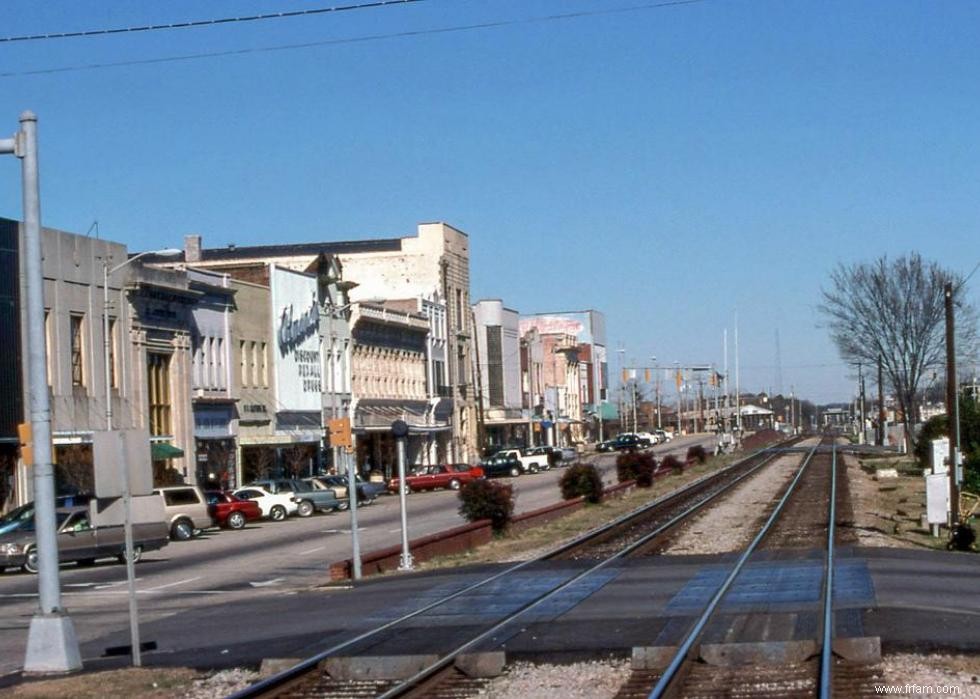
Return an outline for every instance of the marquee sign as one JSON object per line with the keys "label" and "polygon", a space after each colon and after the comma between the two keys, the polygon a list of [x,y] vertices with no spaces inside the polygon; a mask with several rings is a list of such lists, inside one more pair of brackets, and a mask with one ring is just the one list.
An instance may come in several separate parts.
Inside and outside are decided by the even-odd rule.
{"label": "marquee sign", "polygon": [[278,267],[273,265],[270,270],[270,280],[272,307],[273,335],[276,339],[275,361],[276,393],[277,404],[282,411],[320,411],[322,404],[322,363],[319,332],[319,311],[317,301],[317,281],[315,276]]}

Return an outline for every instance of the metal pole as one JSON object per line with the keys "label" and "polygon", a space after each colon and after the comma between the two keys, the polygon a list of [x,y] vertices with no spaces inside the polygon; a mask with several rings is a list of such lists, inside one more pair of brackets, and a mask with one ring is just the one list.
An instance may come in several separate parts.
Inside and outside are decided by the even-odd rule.
{"label": "metal pole", "polygon": [[879,427],[876,437],[877,437],[876,444],[884,447],[886,439],[886,415],[884,403],[883,374],[883,362],[880,353],[878,359],[878,389],[879,417],[878,421]]}
{"label": "metal pole", "polygon": [[400,560],[399,570],[408,571],[413,570],[413,562],[409,547],[407,516],[406,486],[405,475],[405,437],[396,437],[399,481],[399,494],[401,513],[401,536],[402,550]]}
{"label": "metal pole", "polygon": [[[141,650],[133,555],[134,546],[132,524],[132,497],[128,463],[122,457],[119,461],[124,515],[124,540],[126,567],[132,662],[134,666],[141,666]],[[104,283],[103,327],[104,335],[106,398],[106,430],[110,433],[113,429],[110,374],[111,368],[110,362],[109,309],[109,278],[111,273],[117,271],[137,258],[133,257],[110,270],[107,259],[103,261]]]}
{"label": "metal pole", "polygon": [[957,387],[955,351],[955,327],[953,293],[954,294],[952,283],[946,283],[944,288],[945,306],[945,314],[947,381],[946,392],[947,412],[949,428],[949,467],[948,471],[950,483],[950,526],[955,526],[959,524],[959,488],[956,478],[956,459],[958,451],[958,432]]}
{"label": "metal pole", "polygon": [[740,405],[740,381],[739,360],[738,337],[738,315],[736,309],[735,316],[734,339],[735,365],[736,421],[736,426],[740,441],[741,438],[742,428],[742,423]]}
{"label": "metal pole", "polygon": [[355,461],[353,454],[344,452],[347,466],[349,506],[352,541],[352,575],[354,580],[360,580],[362,576],[362,566],[359,539],[358,524],[358,503]]}
{"label": "metal pole", "polygon": [[47,375],[47,358],[44,328],[45,322],[36,127],[37,118],[32,112],[26,111],[20,115],[21,128],[15,139],[15,153],[22,161],[24,230],[24,263],[27,291],[28,369],[34,461],[35,526],[37,543],[39,607],[30,624],[24,668],[24,672],[66,672],[82,668],[78,644],[71,619],[61,606],[51,431],[51,417]]}

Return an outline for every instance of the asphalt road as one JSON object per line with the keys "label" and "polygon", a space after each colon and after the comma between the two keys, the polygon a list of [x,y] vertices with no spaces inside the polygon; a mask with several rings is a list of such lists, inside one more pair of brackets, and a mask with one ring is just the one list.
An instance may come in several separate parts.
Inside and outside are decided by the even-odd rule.
{"label": "asphalt road", "polygon": [[[141,624],[153,623],[195,608],[211,614],[223,604],[281,595],[326,582],[330,563],[350,557],[351,545],[349,512],[251,524],[239,531],[210,530],[188,542],[174,542],[159,551],[147,553],[136,569],[136,584]],[[88,569],[68,564],[61,566],[62,604],[70,614],[81,645],[105,638],[105,646],[128,643],[128,610],[125,567],[107,559]],[[37,605],[37,578],[10,570],[0,576],[0,675],[18,671],[22,667],[28,627]],[[451,491],[416,492],[408,496],[409,534],[412,539],[464,524],[457,511],[456,493]],[[361,548],[366,552],[400,543],[399,498],[383,495],[375,504],[357,510]],[[562,469],[505,480],[515,485],[517,513],[530,511],[561,500],[557,483]],[[668,452],[683,455],[692,443],[713,444],[712,435],[681,437],[653,449],[660,457]],[[587,457],[601,468],[608,483],[615,482],[614,454]],[[277,624],[277,618],[248,619],[243,628],[258,622],[268,631]],[[175,647],[181,639],[144,639]],[[188,636],[198,632],[188,628]]]}

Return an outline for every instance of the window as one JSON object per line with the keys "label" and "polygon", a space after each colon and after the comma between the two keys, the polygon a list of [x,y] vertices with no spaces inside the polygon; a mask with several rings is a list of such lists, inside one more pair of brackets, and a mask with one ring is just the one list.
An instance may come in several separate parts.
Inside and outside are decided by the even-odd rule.
{"label": "window", "polygon": [[72,386],[85,386],[84,357],[83,346],[84,348],[83,335],[83,316],[72,314],[70,317],[70,340],[71,362],[71,372]]}
{"label": "window", "polygon": [[44,323],[46,351],[46,376],[48,388],[52,386],[52,365],[53,361],[52,344],[52,320],[49,310],[45,310]]}
{"label": "window", "polygon": [[148,377],[149,427],[151,436],[172,435],[169,374],[170,355],[158,353],[147,353]]}
{"label": "window", "polygon": [[267,344],[261,341],[260,346],[261,377],[261,386],[267,389],[269,385],[268,372],[268,367]]}
{"label": "window", "polygon": [[201,502],[195,490],[191,489],[182,489],[178,490],[171,490],[163,491],[165,501],[167,506],[184,505],[195,505]]}
{"label": "window", "polygon": [[504,406],[504,393],[502,347],[502,330],[500,325],[486,326],[487,366],[486,374],[488,393],[489,405],[495,407]]}
{"label": "window", "polygon": [[250,365],[249,367],[252,387],[258,387],[258,377],[257,373],[258,361],[258,343],[253,340],[250,344]]}
{"label": "window", "polygon": [[456,289],[456,313],[457,317],[456,328],[456,332],[461,332],[464,330],[462,289]]}
{"label": "window", "polygon": [[240,382],[242,387],[247,387],[247,362],[246,341],[242,339],[239,343],[240,365]]}
{"label": "window", "polygon": [[220,389],[226,389],[224,358],[224,347],[223,338],[219,337],[214,341],[216,342],[215,371],[215,388]]}
{"label": "window", "polygon": [[109,375],[108,380],[110,388],[118,388],[116,362],[116,319],[110,319],[108,325],[108,361]]}

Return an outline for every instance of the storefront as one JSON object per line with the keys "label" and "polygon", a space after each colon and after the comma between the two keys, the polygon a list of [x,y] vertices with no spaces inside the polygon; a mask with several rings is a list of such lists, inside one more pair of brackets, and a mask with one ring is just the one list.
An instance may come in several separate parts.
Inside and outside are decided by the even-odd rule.
{"label": "storefront", "polygon": [[236,446],[232,427],[234,416],[233,405],[194,405],[196,482],[203,487],[224,490],[234,489],[238,486]]}

